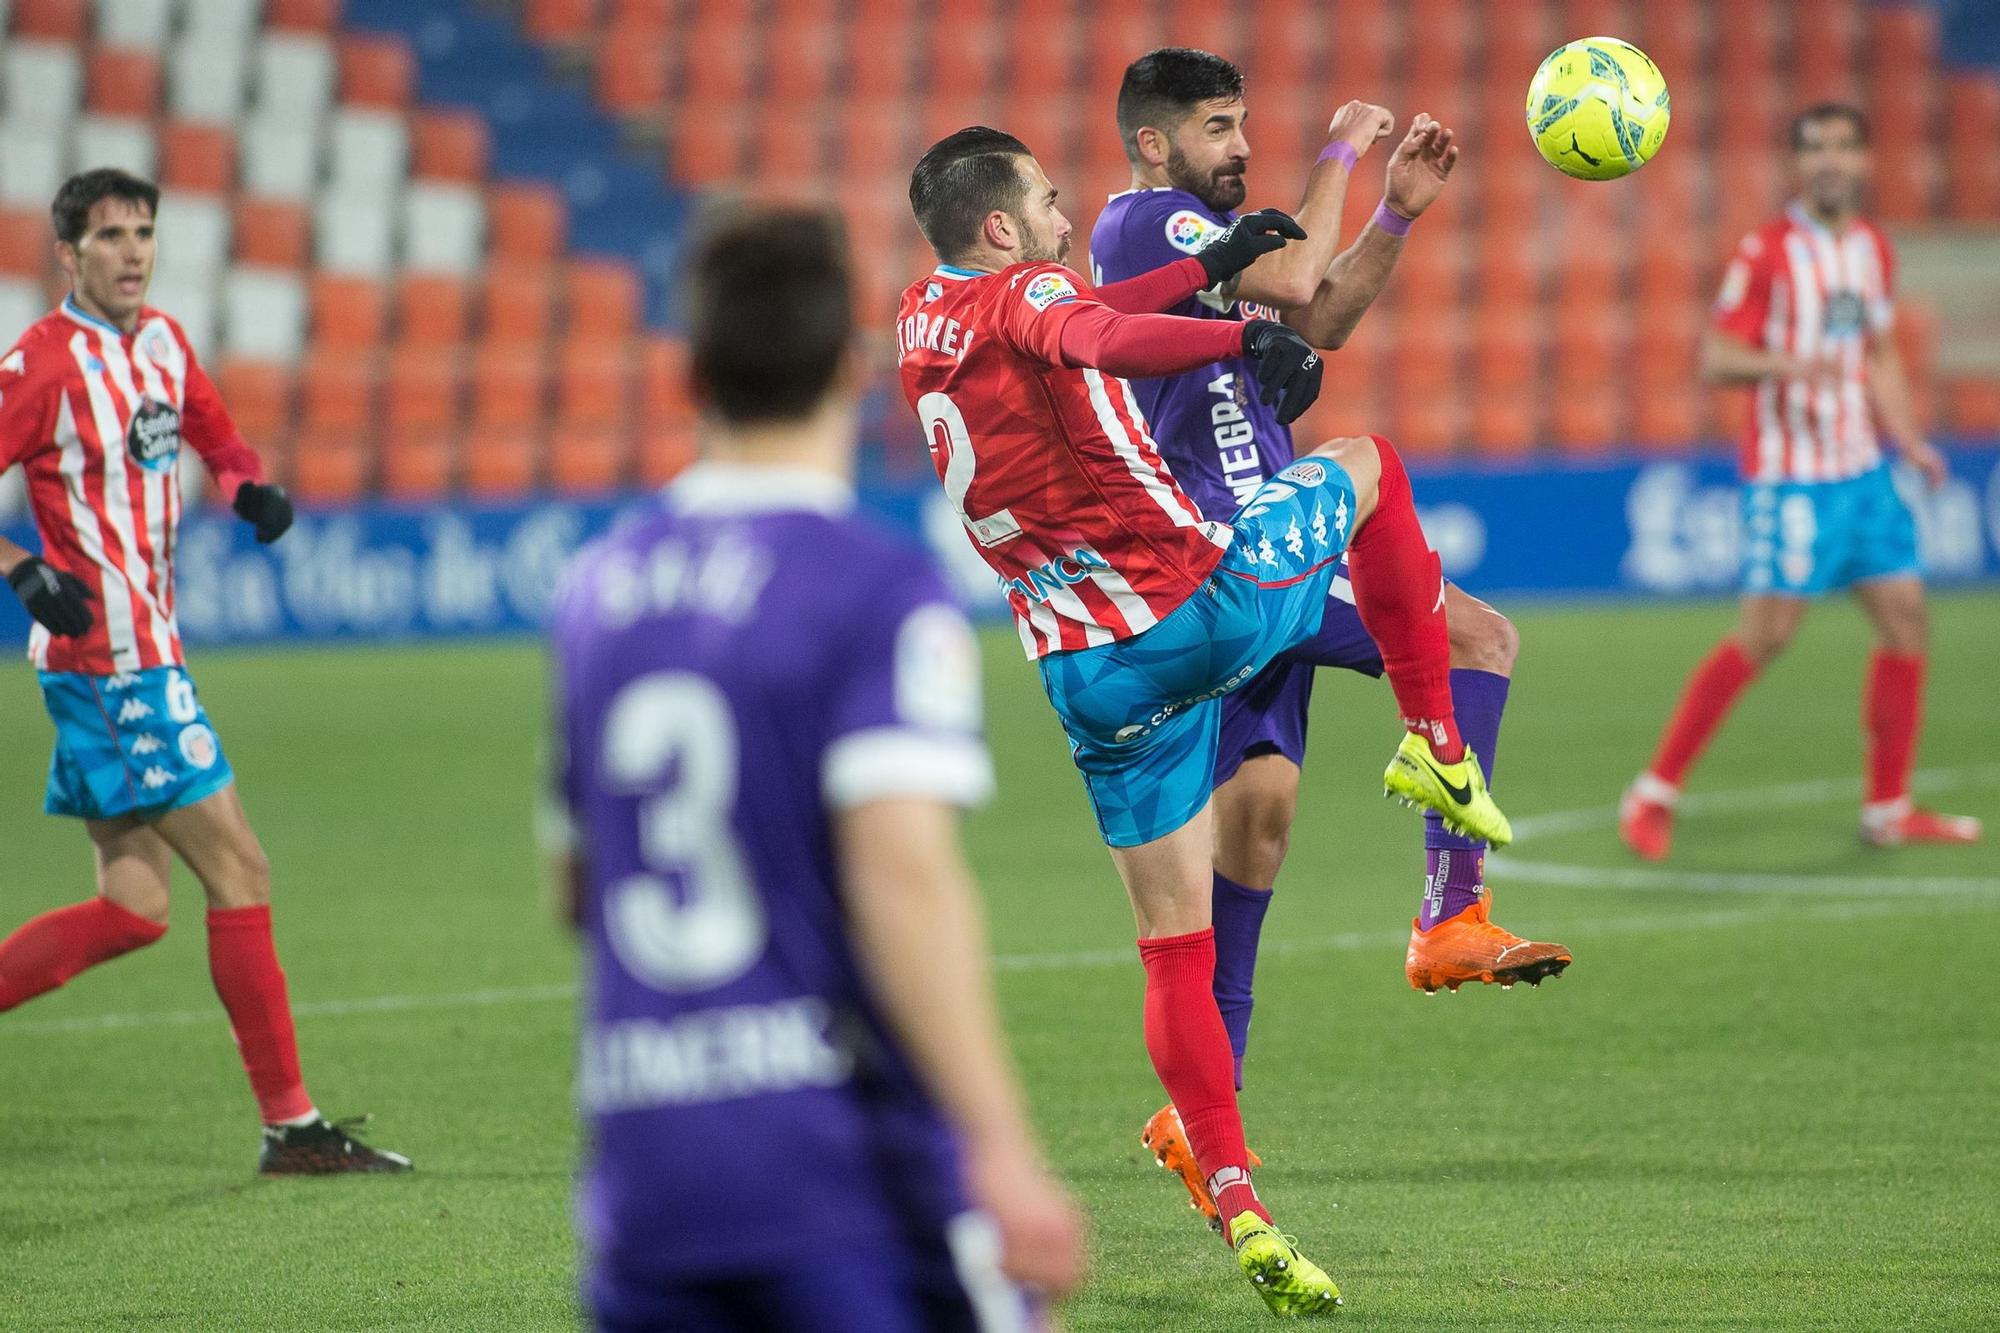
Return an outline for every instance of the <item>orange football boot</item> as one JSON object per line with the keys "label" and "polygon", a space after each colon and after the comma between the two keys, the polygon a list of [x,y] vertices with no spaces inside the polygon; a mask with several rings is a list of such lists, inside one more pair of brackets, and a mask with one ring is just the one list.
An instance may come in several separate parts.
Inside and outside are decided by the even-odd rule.
{"label": "orange football boot", "polygon": [[1432,995],[1441,987],[1455,992],[1464,983],[1496,983],[1507,990],[1520,980],[1538,986],[1543,979],[1560,975],[1573,961],[1570,951],[1560,945],[1524,940],[1490,921],[1490,891],[1466,909],[1423,932],[1414,918],[1406,958],[1406,974],[1412,987]]}
{"label": "orange football boot", "polygon": [[[1189,1206],[1202,1214],[1212,1230],[1222,1233],[1223,1224],[1186,1137],[1184,1125],[1176,1108],[1169,1102],[1151,1117],[1142,1131],[1141,1142],[1154,1156],[1157,1165],[1176,1174],[1190,1194]],[[1247,1149],[1250,1167],[1260,1167],[1263,1163],[1255,1152]]]}
{"label": "orange football boot", "polygon": [[1983,835],[1981,821],[1974,817],[1942,814],[1921,808],[1906,807],[1882,817],[1873,817],[1865,809],[1862,824],[1863,841],[1878,847],[1892,847],[1913,844],[1936,844],[1969,845],[1978,843]]}

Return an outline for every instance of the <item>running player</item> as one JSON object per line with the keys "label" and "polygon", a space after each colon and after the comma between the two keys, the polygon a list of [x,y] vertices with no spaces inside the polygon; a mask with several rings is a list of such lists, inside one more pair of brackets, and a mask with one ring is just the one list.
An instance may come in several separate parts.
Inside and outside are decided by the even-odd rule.
{"label": "running player", "polygon": [[[1216,845],[1213,875],[1217,999],[1230,1033],[1239,1088],[1252,1010],[1252,981],[1259,939],[1296,810],[1313,668],[1324,665],[1380,676],[1382,656],[1355,609],[1346,577],[1337,577],[1320,631],[1224,701],[1216,776]],[[1126,68],[1117,103],[1118,130],[1134,172],[1129,189],[1112,197],[1093,229],[1090,258],[1099,283],[1116,282],[1201,250],[1228,227],[1245,198],[1250,152],[1242,70],[1209,52],[1169,47],[1151,52]],[[1351,101],[1337,113],[1296,215],[1310,239],[1261,258],[1231,282],[1191,296],[1175,313],[1216,321],[1280,318],[1318,348],[1340,348],[1387,281],[1412,223],[1437,199],[1459,153],[1451,130],[1419,115],[1389,161],[1384,200],[1352,246],[1339,247],[1339,223],[1352,168],[1394,125],[1384,108]],[[1229,359],[1183,376],[1135,381],[1135,391],[1167,462],[1205,514],[1229,512],[1295,456],[1291,431],[1241,387],[1246,366]],[[1427,993],[1469,982],[1532,983],[1560,973],[1572,959],[1562,946],[1526,941],[1490,922],[1482,843],[1449,830],[1433,813],[1426,818],[1424,889],[1405,955],[1408,983]],[[1490,779],[1518,636],[1505,616],[1447,583],[1446,610],[1452,650],[1451,688],[1458,723]],[[1179,1150],[1168,1108],[1149,1125],[1145,1137],[1168,1166]]]}
{"label": "running player", "polygon": [[1018,1283],[1058,1295],[1078,1280],[1079,1216],[1040,1160],[997,1027],[974,888],[957,843],[956,811],[989,793],[975,641],[928,557],[854,514],[851,486],[863,370],[853,346],[847,257],[834,224],[816,213],[745,214],[704,238],[690,271],[692,389],[706,417],[706,458],[667,488],[662,505],[577,557],[553,620],[561,770],[552,827],[589,949],[579,1094],[590,1133],[580,1204],[587,1306],[603,1330],[726,1329],[851,1333],[1026,1329],[1031,1315]]}
{"label": "running player", "polygon": [[1379,437],[1336,440],[1279,473],[1227,523],[1204,520],[1177,486],[1123,377],[1173,375],[1221,359],[1247,356],[1280,423],[1296,419],[1317,392],[1321,364],[1296,333],[1268,319],[1226,323],[1120,311],[1163,311],[1238,272],[1281,236],[1304,237],[1282,214],[1242,218],[1202,253],[1098,293],[1062,263],[1071,235],[1048,179],[1019,139],[978,126],[933,144],[912,173],[912,211],[941,264],[904,293],[897,323],[903,386],[929,437],[935,467],[975,546],[1004,583],[1025,646],[1068,733],[1101,829],[1133,903],[1147,977],[1145,1039],[1156,1070],[1184,1119],[1195,1165],[1244,1271],[1279,1314],[1331,1309],[1335,1286],[1275,1231],[1251,1184],[1227,1038],[1213,994],[1211,789],[1222,697],[1318,628],[1336,560],[1350,546],[1356,602],[1378,641],[1408,729],[1386,785],[1501,844],[1511,835],[1452,719],[1442,588],[1395,449]]}
{"label": "running player", "polygon": [[1646,771],[1626,790],[1621,807],[1620,836],[1639,858],[1660,861],[1670,849],[1675,805],[1687,773],[1744,688],[1791,642],[1813,597],[1848,587],[1876,629],[1863,706],[1868,750],[1860,835],[1870,845],[1977,842],[1979,821],[1914,807],[1910,782],[1920,721],[1929,618],[1912,514],[1897,492],[1874,425],[1878,419],[1901,455],[1934,489],[1944,483],[1947,466],[1919,429],[1893,330],[1894,257],[1886,236],[1858,212],[1869,169],[1868,122],[1855,106],[1830,102],[1809,108],[1792,121],[1790,140],[1799,195],[1780,216],[1743,239],[1727,269],[1703,348],[1704,376],[1710,383],[1752,386],[1752,410],[1742,445],[1744,552],[1739,624],[1693,672]]}
{"label": "running player", "polygon": [[259,456],[243,441],[177,322],[143,302],[154,264],[157,187],[122,171],[99,168],[68,179],[52,204],[58,256],[72,287],[61,307],[32,326],[0,362],[0,469],[22,463],[43,552],[38,556],[0,538],[0,569],[36,622],[28,646],[57,735],[44,809],[84,820],[97,867],[97,897],[33,918],[0,942],[0,1013],[14,1008],[91,967],[158,941],[167,929],[170,872],[176,856],[196,874],[206,894],[210,970],[265,1122],[259,1166],[266,1175],[407,1170],[408,1158],[367,1147],[319,1114],[302,1081],[285,981],[271,940],[270,868],[237,795],[233,773],[187,674],[174,612],[173,550],[182,504],[177,471],[183,438],[197,450],[235,510],[267,544],[289,529],[293,510],[282,488],[264,483]]}

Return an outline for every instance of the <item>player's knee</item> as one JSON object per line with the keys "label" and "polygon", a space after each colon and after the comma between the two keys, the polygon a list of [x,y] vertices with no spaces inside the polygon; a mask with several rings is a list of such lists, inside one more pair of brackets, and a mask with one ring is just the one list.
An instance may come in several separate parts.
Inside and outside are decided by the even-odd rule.
{"label": "player's knee", "polygon": [[1252,793],[1234,804],[1226,825],[1218,828],[1217,869],[1227,877],[1248,887],[1266,888],[1274,884],[1288,855],[1290,835],[1296,805],[1294,797],[1280,791]]}
{"label": "player's knee", "polygon": [[1920,600],[1907,607],[1899,607],[1895,614],[1884,618],[1878,631],[1880,646],[1887,651],[1902,654],[1917,654],[1927,650],[1929,631],[1929,619],[1926,605]]}
{"label": "player's knee", "polygon": [[[107,899],[126,912],[156,926],[163,935],[169,924],[169,898],[165,890],[155,893],[135,894],[127,892],[112,892],[105,895]],[[157,934],[140,941],[140,943],[151,943],[158,939]]]}
{"label": "player's knee", "polygon": [[1740,633],[1738,638],[1745,655],[1760,668],[1770,664],[1788,648],[1797,631],[1795,622],[1759,626]]}
{"label": "player's knee", "polygon": [[1460,615],[1456,606],[1448,621],[1451,645],[1451,660],[1454,667],[1483,671],[1510,677],[1517,657],[1520,643],[1518,630],[1506,616],[1481,603],[1476,603]]}

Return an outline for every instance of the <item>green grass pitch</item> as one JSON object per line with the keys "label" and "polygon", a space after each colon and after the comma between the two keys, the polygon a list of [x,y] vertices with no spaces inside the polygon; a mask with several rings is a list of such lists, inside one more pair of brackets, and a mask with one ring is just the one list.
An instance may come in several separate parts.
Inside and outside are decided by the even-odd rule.
{"label": "green grass pitch", "polygon": [[[1501,920],[1573,947],[1571,975],[1542,988],[1422,998],[1405,988],[1401,945],[1419,891],[1418,821],[1376,796],[1396,731],[1384,686],[1323,675],[1296,846],[1267,930],[1244,1108],[1267,1201],[1346,1290],[1348,1326],[1374,1329],[1985,1328],[2000,1326],[2000,1013],[1985,965],[2000,954],[1999,595],[1940,596],[1923,766],[1936,804],[1987,818],[1989,850],[1865,852],[1855,840],[1858,693],[1867,634],[1851,607],[1829,604],[1752,694],[1696,774],[1695,790],[1735,794],[1692,811],[1665,877],[1632,877],[1606,811],[1647,750],[1685,671],[1730,617],[1722,604],[1523,610],[1524,647],[1496,792],[1528,834],[1495,879]],[[265,1182],[254,1175],[255,1113],[206,975],[199,890],[184,883],[166,941],[0,1019],[0,1329],[558,1329],[572,1326],[571,949],[546,909],[530,839],[544,684],[530,645],[199,655],[194,666],[276,868],[277,919],[310,1087],[329,1114],[375,1111],[374,1138],[417,1159],[411,1178]],[[988,895],[1008,1022],[1051,1152],[1090,1210],[1095,1276],[1064,1316],[1079,1331],[1257,1328],[1262,1306],[1136,1139],[1161,1097],[1139,1041],[1140,979],[1127,911],[1032,673],[998,632],[989,637],[988,687],[1002,798],[969,822],[970,849]],[[90,891],[82,831],[38,814],[48,732],[27,670],[13,670],[0,714],[0,929]]]}

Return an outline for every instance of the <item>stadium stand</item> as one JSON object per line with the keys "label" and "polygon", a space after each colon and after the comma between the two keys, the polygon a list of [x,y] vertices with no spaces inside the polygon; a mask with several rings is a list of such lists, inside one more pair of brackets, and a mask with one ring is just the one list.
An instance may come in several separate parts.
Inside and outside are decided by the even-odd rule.
{"label": "stadium stand", "polygon": [[[1256,198],[1294,200],[1335,96],[1439,114],[1467,138],[1460,178],[1429,217],[1381,303],[1330,366],[1330,390],[1302,428],[1311,435],[1386,428],[1414,451],[1494,455],[1673,447],[1730,433],[1734,410],[1695,382],[1697,338],[1723,256],[1781,197],[1785,117],[1813,97],[1858,96],[1877,121],[1880,211],[1900,228],[1991,228],[2000,218],[2000,79],[1989,65],[1948,63],[1933,7],[1840,0],[1639,5],[1616,0],[1351,0],[1340,7],[1339,41],[1321,10],[1284,0],[1201,7],[1146,0],[547,0],[14,0],[0,9],[0,331],[11,337],[56,296],[46,203],[69,170],[112,163],[158,176],[166,190],[154,302],[182,319],[254,441],[307,501],[598,489],[663,480],[691,456],[692,412],[681,389],[669,283],[678,235],[702,197],[824,198],[845,210],[855,239],[866,322],[885,328],[900,286],[931,265],[903,200],[909,163],[931,137],[979,120],[1021,132],[1051,166],[1083,242],[1100,200],[1126,180],[1109,108],[1126,60],[1166,41],[1202,45],[1239,58],[1252,78]],[[1628,32],[1667,72],[1678,114],[1665,153],[1616,189],[1570,181],[1541,165],[1519,123],[1526,74],[1564,32]],[[2000,431],[2000,381],[1950,368],[1931,374],[1930,321],[1919,308],[1904,329],[1940,429]],[[1349,195],[1347,230],[1374,208],[1376,161]],[[912,432],[884,430],[897,449],[921,449]]]}

